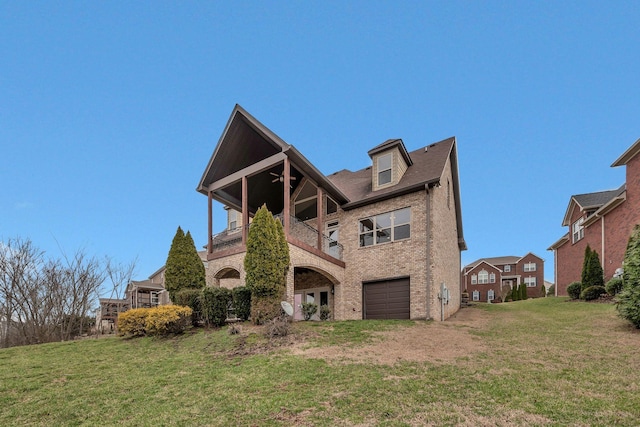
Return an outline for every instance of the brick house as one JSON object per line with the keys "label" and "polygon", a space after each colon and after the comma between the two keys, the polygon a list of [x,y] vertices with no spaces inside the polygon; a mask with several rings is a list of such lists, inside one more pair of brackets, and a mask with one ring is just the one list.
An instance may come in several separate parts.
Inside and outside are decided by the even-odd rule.
{"label": "brick house", "polygon": [[[230,287],[245,283],[243,261],[246,250],[245,243],[252,216],[263,203],[282,222],[289,248],[291,261],[287,277],[286,298],[296,309],[296,318],[301,318],[297,308],[304,301],[330,306],[333,318],[338,320],[372,318],[446,319],[460,307],[460,253],[466,249],[462,227],[456,141],[454,137],[408,152],[401,139],[389,139],[368,151],[371,165],[355,172],[344,170],[325,176],[293,146],[285,142],[241,107],[236,104],[196,190],[208,197],[207,281],[209,285]],[[213,205],[214,201],[225,206],[227,226],[223,232],[213,235]]]}
{"label": "brick house", "polygon": [[524,256],[508,256],[488,258],[482,258],[467,265],[463,268],[461,276],[461,287],[469,293],[470,300],[483,302],[492,301],[503,301],[513,288],[518,286],[522,283],[526,284],[528,298],[534,298],[544,296],[543,291],[544,283],[544,260],[533,253],[529,253]]}
{"label": "brick house", "polygon": [[567,296],[566,287],[574,281],[580,281],[584,254],[587,244],[598,253],[604,272],[605,282],[612,278],[622,267],[627,243],[634,226],[640,222],[640,150],[640,138],[620,156],[611,166],[613,167],[626,166],[626,183],[617,189],[571,196],[562,224],[568,228],[568,232],[547,249],[554,252],[556,296]]}

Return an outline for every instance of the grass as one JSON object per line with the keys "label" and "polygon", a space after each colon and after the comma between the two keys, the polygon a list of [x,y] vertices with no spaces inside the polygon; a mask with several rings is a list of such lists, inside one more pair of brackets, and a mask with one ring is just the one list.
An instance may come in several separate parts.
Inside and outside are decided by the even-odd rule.
{"label": "grass", "polygon": [[[290,354],[286,345],[272,346],[259,334],[229,336],[225,330],[201,330],[170,339],[123,339],[115,337],[0,350],[0,425],[149,425],[278,426],[282,425],[331,426],[364,425],[395,426],[434,425],[629,425],[638,425],[640,413],[640,333],[618,318],[612,305],[565,301],[558,297],[503,304],[483,305],[466,310],[485,310],[492,320],[469,331],[485,343],[484,351],[460,357],[452,363],[401,363],[391,366],[348,362],[334,363]],[[295,336],[304,336],[308,346],[357,346],[379,342],[380,338],[372,333],[383,329],[411,333],[412,321],[353,321],[321,323],[299,323],[294,326]]]}

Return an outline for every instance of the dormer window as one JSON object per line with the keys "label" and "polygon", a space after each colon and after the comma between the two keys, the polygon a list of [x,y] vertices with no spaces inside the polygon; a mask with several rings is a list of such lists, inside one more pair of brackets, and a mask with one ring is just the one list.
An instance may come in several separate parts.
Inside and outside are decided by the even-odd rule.
{"label": "dormer window", "polygon": [[377,158],[378,184],[380,186],[390,183],[392,180],[392,153],[388,153]]}

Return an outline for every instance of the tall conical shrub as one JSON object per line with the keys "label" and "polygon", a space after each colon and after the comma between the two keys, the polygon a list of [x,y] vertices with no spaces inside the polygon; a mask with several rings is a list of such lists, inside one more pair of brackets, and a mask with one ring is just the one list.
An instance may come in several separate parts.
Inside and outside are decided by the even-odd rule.
{"label": "tall conical shrub", "polygon": [[165,266],[165,288],[169,293],[171,300],[175,298],[176,293],[183,289],[193,288],[198,289],[204,287],[205,283],[205,273],[203,264],[199,257],[192,238],[189,232],[185,235],[181,227],[178,227],[170,248]]}
{"label": "tall conical shrub", "polygon": [[264,204],[256,213],[252,222],[247,239],[247,250],[244,261],[246,286],[251,290],[252,297],[251,302],[251,318],[254,323],[261,324],[278,316],[280,312],[280,301],[284,299],[286,287],[286,276],[289,264],[289,251],[281,223],[275,219]]}

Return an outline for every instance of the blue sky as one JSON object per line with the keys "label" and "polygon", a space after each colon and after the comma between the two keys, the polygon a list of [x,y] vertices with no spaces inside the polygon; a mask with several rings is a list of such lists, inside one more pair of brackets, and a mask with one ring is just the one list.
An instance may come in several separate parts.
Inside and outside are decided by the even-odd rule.
{"label": "blue sky", "polygon": [[[367,151],[388,138],[402,138],[409,151],[455,135],[458,141],[464,233],[470,250],[463,253],[463,264],[482,257],[536,253],[545,259],[545,277],[553,280],[553,255],[545,249],[565,233],[561,223],[570,195],[616,188],[624,182],[624,169],[608,167],[640,136],[640,5],[636,2],[431,1],[271,2],[105,2],[0,1],[0,238],[27,237],[53,257],[83,247],[88,253],[127,262],[138,256],[137,279],[143,279],[163,265],[178,224],[191,232],[198,246],[206,244],[207,202],[195,189],[236,102],[290,144],[295,146],[326,175],[344,168],[355,170],[369,166]],[[224,228],[224,218],[216,209],[215,231]]]}

